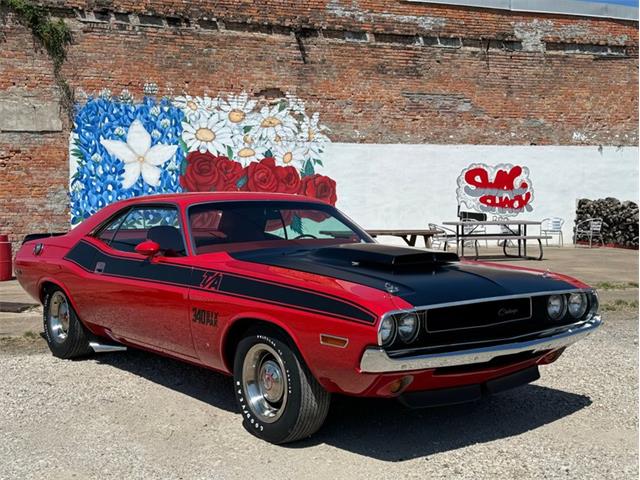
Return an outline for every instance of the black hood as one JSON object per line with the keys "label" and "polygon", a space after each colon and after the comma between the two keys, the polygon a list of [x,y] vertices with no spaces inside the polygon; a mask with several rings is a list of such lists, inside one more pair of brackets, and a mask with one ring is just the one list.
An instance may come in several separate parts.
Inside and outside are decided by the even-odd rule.
{"label": "black hood", "polygon": [[425,250],[408,247],[398,247],[372,243],[364,244],[349,244],[303,250],[281,249],[266,249],[229,253],[238,260],[276,266],[326,276],[372,287],[398,296],[415,306],[419,306],[494,297],[571,289],[572,284],[538,273],[461,263],[454,253]]}

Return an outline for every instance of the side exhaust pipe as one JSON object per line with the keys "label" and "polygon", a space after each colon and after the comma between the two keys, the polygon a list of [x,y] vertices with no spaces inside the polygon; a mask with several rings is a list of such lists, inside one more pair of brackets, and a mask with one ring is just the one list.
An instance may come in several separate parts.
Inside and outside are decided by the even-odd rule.
{"label": "side exhaust pipe", "polygon": [[96,342],[90,342],[89,345],[96,353],[102,353],[122,351],[126,351],[128,347],[121,345],[117,345],[103,344]]}

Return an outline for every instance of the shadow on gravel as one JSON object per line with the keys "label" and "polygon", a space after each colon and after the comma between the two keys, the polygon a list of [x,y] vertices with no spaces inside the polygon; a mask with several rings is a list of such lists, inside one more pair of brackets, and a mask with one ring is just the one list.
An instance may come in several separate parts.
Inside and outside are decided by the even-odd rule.
{"label": "shadow on gravel", "polygon": [[[357,398],[334,396],[330,412],[324,427],[310,439],[283,446],[285,448],[303,448],[322,443],[379,460],[396,462],[435,454],[517,435],[555,421],[583,409],[592,403],[588,397],[537,385],[528,385],[473,403],[455,406],[413,410],[404,407],[394,400]],[[138,350],[131,350],[122,353],[104,354],[94,357],[98,362],[110,365],[227,411],[237,413],[231,378],[206,369]]]}
{"label": "shadow on gravel", "polygon": [[239,412],[233,392],[231,378],[208,369],[140,350],[130,349],[125,352],[100,354],[92,358],[100,363],[107,364],[194,398],[218,408],[232,412]]}
{"label": "shadow on gravel", "polygon": [[588,397],[542,386],[528,385],[486,399],[479,402],[455,406],[415,410],[408,409],[393,400],[335,397],[327,420],[323,428],[310,439],[286,446],[290,448],[300,448],[321,443],[380,460],[396,462],[435,454],[517,435],[555,421],[583,409],[592,403]]}

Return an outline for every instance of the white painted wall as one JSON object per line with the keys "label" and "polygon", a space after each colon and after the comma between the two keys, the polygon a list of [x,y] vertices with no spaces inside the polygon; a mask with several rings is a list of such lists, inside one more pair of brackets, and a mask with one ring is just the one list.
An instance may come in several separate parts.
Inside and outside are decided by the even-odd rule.
{"label": "white painted wall", "polygon": [[323,157],[325,167],[321,172],[337,181],[338,207],[365,228],[427,228],[427,224],[457,219],[456,180],[462,170],[472,163],[511,163],[529,167],[534,191],[533,212],[521,214],[515,218],[541,220],[546,217],[558,216],[565,219],[564,234],[566,245],[571,243],[576,201],[580,198],[603,198],[608,196],[638,202],[638,147],[604,147],[599,152],[598,147],[544,146],[411,145],[403,144],[356,144],[334,143],[328,145]]}

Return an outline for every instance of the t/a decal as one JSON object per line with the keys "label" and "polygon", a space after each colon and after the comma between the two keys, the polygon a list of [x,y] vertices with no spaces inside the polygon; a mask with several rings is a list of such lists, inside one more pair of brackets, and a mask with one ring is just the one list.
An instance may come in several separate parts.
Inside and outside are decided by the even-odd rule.
{"label": "t/a decal", "polygon": [[221,272],[204,272],[201,279],[199,286],[204,289],[211,290],[218,290],[223,276]]}
{"label": "t/a decal", "polygon": [[202,309],[194,308],[192,309],[193,313],[192,321],[205,325],[212,326],[217,326],[217,314],[218,313]]}

